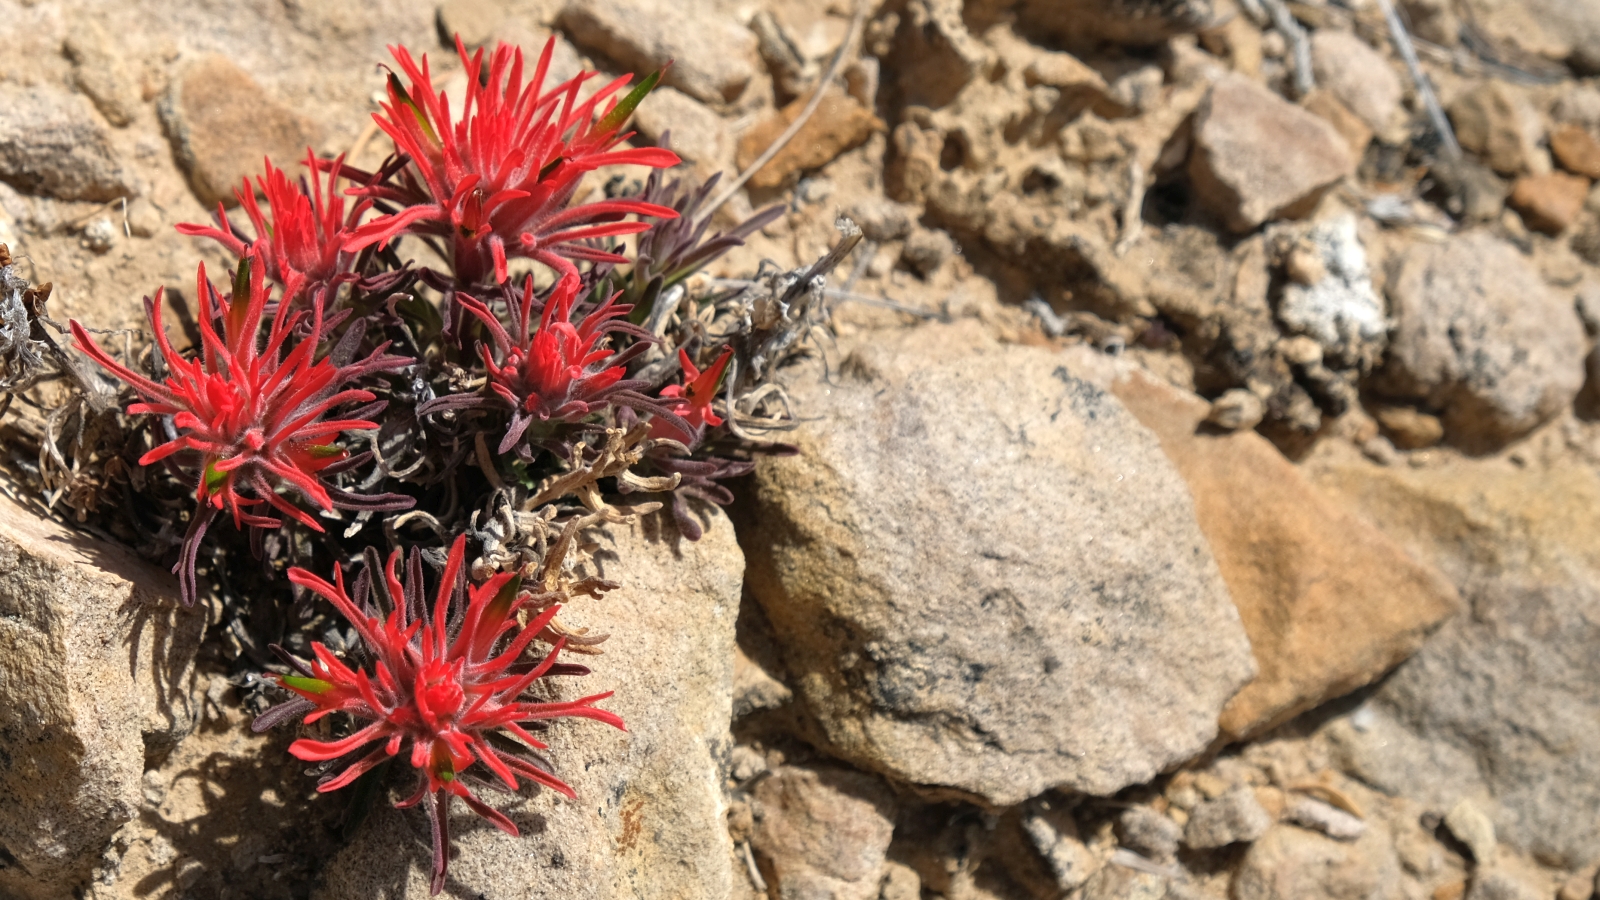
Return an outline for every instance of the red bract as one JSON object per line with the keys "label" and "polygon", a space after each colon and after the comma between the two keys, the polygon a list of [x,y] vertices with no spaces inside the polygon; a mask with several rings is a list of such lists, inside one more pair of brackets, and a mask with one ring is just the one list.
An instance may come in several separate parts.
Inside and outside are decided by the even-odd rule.
{"label": "red bract", "polygon": [[[220,202],[217,211],[218,227],[189,224],[179,224],[176,230],[187,235],[213,238],[241,258],[254,252],[265,262],[267,275],[284,287],[284,301],[293,303],[303,290],[332,285],[356,278],[349,269],[355,255],[344,247],[371,202],[359,201],[346,216],[344,197],[337,188],[337,176],[329,176],[325,188],[316,158],[308,149],[306,163],[311,180],[308,193],[305,183],[296,184],[265,159],[266,174],[255,179],[270,208],[271,222],[260,208],[248,178],[235,193],[255,229],[256,239],[247,243],[231,225]],[[335,173],[342,168],[342,157],[331,162]]]}
{"label": "red bract", "polygon": [[514,837],[519,831],[506,815],[480,801],[467,784],[485,785],[468,770],[479,762],[507,789],[517,791],[519,776],[575,798],[574,790],[550,772],[541,758],[504,749],[512,740],[489,741],[497,731],[536,751],[548,748],[527,729],[556,718],[587,717],[626,730],[620,717],[593,704],[612,695],[610,691],[567,702],[542,702],[523,696],[538,679],[555,674],[586,674],[586,668],[555,664],[566,638],[558,637],[541,661],[525,660],[522,655],[560,609],[553,605],[519,626],[517,615],[531,601],[514,575],[500,574],[466,591],[465,609],[461,608],[465,538],[458,537],[451,548],[430,618],[422,600],[420,557],[414,553],[404,586],[395,574],[401,551],[393,551],[382,574],[394,609],[383,619],[364,610],[370,571],[356,581],[361,606],[346,593],[342,572],[336,567],[333,585],[298,566],[289,572],[289,579],[330,601],[355,628],[370,656],[373,672],[349,667],[319,642],[311,644],[316,658],[299,676],[275,676],[278,683],[301,698],[270,710],[255,722],[258,731],[304,712],[306,724],[340,710],[365,723],[359,730],[337,741],[296,740],[288,751],[305,761],[350,760],[344,770],[324,776],[317,789],[324,792],[340,789],[409,746],[408,761],[418,772],[417,791],[397,807],[427,803],[433,830],[433,894],[443,889],[448,861],[448,807],[451,797],[461,797],[473,811]]}
{"label": "red bract", "polygon": [[[289,304],[280,303],[262,348],[258,336],[270,293],[259,254],[253,250],[240,264],[233,295],[225,302],[208,280],[202,263],[197,278],[202,349],[199,359],[185,360],[170,346],[161,321],[162,289],[144,302],[161,355],[172,374],[160,384],[114,361],[75,319],[70,325],[78,348],[137,391],[145,400],[128,406],[127,413],[170,416],[178,437],[145,453],[138,462],[146,466],[186,450],[199,453],[198,504],[177,567],[185,603],[192,603],[195,595],[194,568],[198,545],[217,510],[228,509],[237,527],[279,528],[281,520],[246,511],[263,503],[319,532],[323,530],[316,520],[281,496],[277,489],[287,486],[324,511],[337,504],[318,474],[347,457],[347,452],[333,443],[343,432],[379,427],[366,419],[323,419],[336,406],[375,399],[370,391],[343,387],[371,372],[398,369],[412,361],[385,355],[386,342],[362,362],[341,366],[312,356],[325,332],[321,305],[289,315]],[[403,497],[356,498],[339,492],[339,506],[393,508]],[[290,336],[310,315],[309,336],[285,352]],[[357,324],[340,344],[352,348],[361,340]],[[219,337],[213,324],[220,318],[224,333]]]}
{"label": "red bract", "polygon": [[[660,393],[661,399],[674,401],[668,407],[698,432],[705,426],[720,426],[723,421],[711,408],[723,374],[732,356],[732,347],[725,347],[718,359],[703,373],[695,366],[684,349],[678,351],[684,379],[683,384],[663,387]],[[652,437],[671,437],[667,432],[671,425],[661,420],[656,420],[652,425]]]}
{"label": "red bract", "polygon": [[[664,149],[612,149],[629,135],[620,132],[624,122],[657,79],[654,75],[619,101],[612,97],[630,81],[626,76],[614,80],[583,102],[577,102],[582,83],[597,73],[585,73],[545,91],[544,86],[554,47],[554,37],[545,46],[530,82],[524,85],[522,50],[500,44],[483,72],[484,49],[469,57],[459,38],[456,46],[466,69],[467,91],[460,117],[453,117],[445,94],[434,91],[426,55],[419,66],[405,47],[389,48],[411,84],[408,92],[394,75],[389,80],[389,101],[374,118],[409,162],[390,177],[351,193],[399,208],[360,227],[345,247],[356,250],[407,234],[434,235],[447,239],[456,282],[465,285],[507,281],[507,257],[528,257],[566,273],[576,273],[572,259],[625,262],[623,257],[588,246],[586,240],[645,231],[648,223],[617,221],[629,213],[673,219],[678,213],[667,207],[635,200],[606,200],[568,208],[583,174],[603,166],[625,164],[668,168],[681,160]],[[352,177],[367,184],[372,177],[346,168]]]}
{"label": "red bract", "polygon": [[[509,409],[512,418],[497,452],[504,454],[517,445],[533,421],[576,422],[613,404],[658,414],[686,438],[690,432],[685,423],[664,406],[638,392],[647,382],[623,379],[626,363],[649,347],[649,335],[624,319],[631,307],[615,303],[615,296],[591,310],[576,326],[571,320],[572,308],[581,286],[577,275],[563,276],[545,301],[537,329],[533,328],[533,303],[537,296],[530,275],[520,292],[509,292],[507,303],[512,312],[514,333],[509,333],[486,304],[466,294],[457,294],[458,303],[487,327],[493,346],[479,344],[488,373],[489,395],[458,395],[436,399],[418,407],[418,414],[461,408],[486,407]],[[608,335],[614,332],[628,332],[640,340],[618,354],[608,347]]]}

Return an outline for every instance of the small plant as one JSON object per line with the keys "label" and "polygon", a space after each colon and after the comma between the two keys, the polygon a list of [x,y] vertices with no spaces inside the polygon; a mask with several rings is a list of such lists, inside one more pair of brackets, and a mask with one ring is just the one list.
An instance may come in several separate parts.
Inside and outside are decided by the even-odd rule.
{"label": "small plant", "polygon": [[[226,623],[224,653],[258,712],[281,690],[294,696],[255,718],[257,730],[300,718],[321,733],[292,742],[293,756],[323,765],[320,792],[374,781],[404,752],[418,784],[401,806],[425,805],[433,827],[433,892],[442,888],[450,855],[448,817],[452,797],[514,836],[513,822],[478,798],[478,786],[518,790],[526,781],[572,796],[541,756],[538,732],[556,718],[591,718],[622,728],[621,719],[596,705],[607,693],[555,704],[527,693],[540,679],[589,671],[557,660],[562,651],[598,655],[605,637],[565,628],[557,611],[576,597],[598,598],[617,584],[580,575],[589,529],[668,509],[686,538],[702,535],[695,504],[732,502],[725,480],[751,471],[754,454],[788,449],[750,436],[786,421],[765,378],[817,320],[822,276],[837,258],[730,292],[695,274],[783,211],[777,206],[709,237],[711,187],[661,175],[680,160],[666,147],[628,147],[627,119],[660,77],[618,78],[579,100],[591,72],[547,87],[551,42],[526,78],[521,49],[468,52],[455,43],[469,86],[459,112],[434,88],[428,62],[399,47],[378,125],[393,141],[393,153],[371,172],[309,154],[299,179],[272,165],[236,192],[248,226],[235,225],[220,206],[215,224],[179,226],[184,234],[215,240],[239,260],[225,291],[197,272],[194,317],[178,316],[191,350],[167,332],[164,303],[184,313],[183,298],[159,289],[144,301],[152,345],[70,323],[74,345],[117,381],[109,384],[53,341],[43,309],[49,285],[31,290],[0,257],[0,388],[46,416],[29,434],[41,464],[27,473],[55,500],[174,567],[186,605],[204,600]],[[653,169],[642,187],[579,203],[584,175],[615,164]],[[34,385],[64,373],[68,398],[55,407]],[[415,266],[404,254],[427,245],[444,264]],[[440,570],[433,606],[423,600],[424,569]],[[350,592],[344,569],[364,562]],[[210,528],[224,511],[236,528]]]}

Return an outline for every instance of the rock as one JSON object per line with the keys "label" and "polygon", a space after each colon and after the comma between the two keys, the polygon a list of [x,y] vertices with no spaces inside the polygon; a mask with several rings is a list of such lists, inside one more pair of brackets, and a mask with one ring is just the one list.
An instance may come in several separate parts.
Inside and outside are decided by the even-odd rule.
{"label": "rock", "polygon": [[671,87],[657,87],[639,106],[632,121],[633,127],[650,142],[659,145],[670,130],[670,148],[686,161],[703,164],[712,169],[721,169],[732,159],[733,143],[725,123],[719,115],[695,99]]}
{"label": "rock", "polygon": [[63,41],[63,52],[73,66],[73,78],[78,89],[88,96],[101,114],[114,126],[123,127],[131,123],[141,103],[137,75],[131,70],[126,52],[120,48],[96,18],[84,16],[75,21],[73,32]]}
{"label": "rock", "polygon": [[953,239],[945,232],[941,230],[916,227],[908,237],[902,250],[901,258],[911,270],[924,279],[929,278],[937,272],[947,259],[955,253],[957,249]]}
{"label": "rock", "polygon": [[1272,818],[1257,800],[1252,788],[1242,785],[1215,799],[1204,802],[1195,809],[1184,829],[1183,843],[1193,849],[1211,849],[1242,842],[1251,842],[1261,837],[1273,824]]}
{"label": "rock", "polygon": [[[867,107],[849,95],[830,89],[811,117],[782,149],[749,180],[749,185],[759,190],[779,187],[801,172],[820,168],[845,152],[861,145],[876,131],[885,126]],[[753,127],[740,138],[738,149],[738,168],[743,172],[794,122],[810,99],[802,96]]]}
{"label": "rock", "polygon": [[1549,171],[1549,159],[1539,144],[1543,136],[1543,124],[1538,113],[1521,91],[1501,81],[1488,80],[1458,97],[1449,105],[1448,112],[1459,142],[1464,149],[1479,156],[1495,171],[1505,175],[1542,174]]}
{"label": "rock", "polygon": [[1330,92],[1375,132],[1383,132],[1399,111],[1404,89],[1399,76],[1383,55],[1351,32],[1318,28],[1311,37],[1314,70],[1316,83]]}
{"label": "rock", "polygon": [[1220,719],[1221,730],[1232,739],[1253,735],[1313,707],[1373,681],[1415,652],[1429,633],[1460,606],[1454,590],[1439,572],[1419,563],[1378,530],[1356,518],[1314,486],[1265,439],[1249,430],[1218,436],[1200,433],[1209,408],[1203,400],[1139,374],[1118,381],[1113,391],[1139,420],[1156,433],[1166,454],[1183,477],[1195,502],[1195,513],[1245,625],[1259,669],[1259,677],[1230,700]]}
{"label": "rock", "polygon": [[1399,6],[1404,10],[1413,34],[1423,39],[1445,47],[1455,47],[1460,41],[1461,23],[1450,0],[1402,0]]}
{"label": "rock", "polygon": [[860,772],[834,767],[812,769],[784,766],[758,784],[754,792],[756,824],[751,846],[770,862],[777,897],[792,900],[827,897],[837,900],[878,900],[886,852],[894,832],[895,801],[892,793],[877,779]]}
{"label": "rock", "polygon": [[163,122],[179,163],[188,176],[191,188],[203,204],[238,205],[234,193],[246,178],[261,173],[264,156],[288,170],[304,157],[307,147],[317,142],[314,124],[270,97],[258,83],[224,56],[212,54],[193,62],[175,79],[159,107]]}
{"label": "rock", "polygon": [[194,660],[206,622],[204,611],[179,608],[173,577],[136,559],[127,551],[66,528],[0,496],[0,704],[0,797],[1,895],[27,900],[73,896],[100,861],[113,834],[139,812],[147,756],[158,761],[192,728],[195,713],[189,698],[195,681]]}
{"label": "rock", "polygon": [[1169,896],[1168,879],[1160,875],[1113,865],[1100,869],[1083,888],[1080,900],[1164,900]]}
{"label": "rock", "polygon": [[1253,844],[1241,862],[1233,883],[1234,900],[1339,900],[1401,896],[1399,863],[1387,833],[1379,828],[1370,829],[1361,839],[1350,844],[1287,825],[1275,825]]}
{"label": "rock", "polygon": [[963,19],[963,3],[959,0],[911,0],[905,4],[906,24],[896,32],[894,50],[896,59],[903,61],[899,68],[899,82],[905,94],[905,102],[935,108],[946,106],[971,81],[993,68],[995,53],[969,32]]}
{"label": "rock", "polygon": [[1550,893],[1531,883],[1529,879],[1510,872],[1495,869],[1475,873],[1470,887],[1463,900],[1546,900]]}
{"label": "rock", "polygon": [[1344,137],[1326,121],[1290,103],[1244,77],[1231,73],[1217,82],[1195,112],[1194,143],[1187,170],[1199,198],[1235,232],[1247,232],[1270,220],[1300,218],[1310,213],[1327,189],[1355,170]]}
{"label": "rock", "polygon": [[1313,337],[1322,347],[1325,357],[1365,370],[1381,359],[1388,328],[1383,302],[1373,288],[1366,252],[1358,235],[1356,216],[1348,213],[1310,228],[1305,237],[1314,260],[1320,264],[1321,276],[1308,284],[1286,284],[1279,307],[1279,318],[1289,330]]}
{"label": "rock", "polygon": [[0,179],[24,192],[71,200],[104,201],[133,194],[129,183],[111,147],[106,133],[85,100],[46,83],[27,88],[7,87],[4,104],[0,104]]}
{"label": "rock", "polygon": [[1600,744],[1600,659],[1592,650],[1600,634],[1600,553],[1591,536],[1600,532],[1600,478],[1590,467],[1563,463],[1518,468],[1503,460],[1465,460],[1423,468],[1375,466],[1349,454],[1316,459],[1309,470],[1323,487],[1450,576],[1473,611],[1452,620],[1381,686],[1353,717],[1338,717],[1323,728],[1335,745],[1338,764],[1372,787],[1445,811],[1467,796],[1492,821],[1498,841],[1558,868],[1574,869],[1600,856],[1600,821],[1572,810],[1600,808],[1600,759],[1590,749]]}
{"label": "rock", "polygon": [[1469,848],[1475,861],[1483,865],[1493,864],[1497,843],[1492,821],[1469,799],[1461,799],[1445,816],[1444,823],[1454,837]]}
{"label": "rock", "polygon": [[1312,798],[1303,796],[1298,798],[1285,810],[1284,819],[1288,822],[1319,831],[1337,840],[1357,840],[1367,828],[1365,821],[1346,811]]}
{"label": "rock", "polygon": [[738,718],[759,710],[779,708],[793,699],[792,691],[749,656],[740,648],[736,648],[734,663],[734,678],[733,715]]}
{"label": "rock", "polygon": [[1377,408],[1375,416],[1383,432],[1397,448],[1405,450],[1423,449],[1437,444],[1444,438],[1444,428],[1439,418],[1409,406],[1382,406]]}
{"label": "rock", "polygon": [[1205,420],[1208,423],[1229,431],[1252,429],[1263,419],[1266,411],[1263,401],[1251,391],[1241,388],[1227,390],[1213,402]]}
{"label": "rock", "polygon": [[1588,131],[1580,126],[1569,123],[1554,128],[1549,137],[1550,147],[1558,162],[1570,172],[1592,179],[1600,178],[1600,142]]}
{"label": "rock", "polygon": [[1117,819],[1117,832],[1123,846],[1146,858],[1159,863],[1169,863],[1175,860],[1179,845],[1184,833],[1183,827],[1169,817],[1149,807],[1136,805],[1124,810]]}
{"label": "rock", "polygon": [[861,229],[866,240],[878,242],[886,242],[905,238],[911,231],[914,220],[914,209],[887,199],[874,197],[856,202],[847,209],[846,213]]}
{"label": "rock", "polygon": [[921,880],[915,869],[905,864],[890,860],[885,866],[883,882],[881,886],[880,896],[881,900],[922,900]]}
{"label": "rock", "polygon": [[1023,829],[1036,850],[1047,863],[1059,889],[1064,892],[1073,890],[1085,883],[1100,868],[1101,862],[1091,849],[1080,839],[1075,822],[1064,810],[1053,808],[1045,801],[1036,801],[1024,815],[1022,822]]}
{"label": "rock", "polygon": [[1440,160],[1431,167],[1430,172],[1447,196],[1446,207],[1448,211],[1470,223],[1494,222],[1499,219],[1510,187],[1489,168],[1467,157],[1454,161]]}
{"label": "rock", "polygon": [[1388,289],[1395,323],[1381,387],[1389,395],[1420,399],[1428,408],[1440,411],[1448,440],[1474,452],[1491,450],[1521,436],[1569,405],[1583,383],[1584,333],[1570,300],[1547,288],[1536,268],[1510,245],[1484,232],[1472,232],[1437,243],[1415,243],[1403,254]]}
{"label": "rock", "polygon": [[1553,172],[1543,175],[1519,177],[1515,182],[1508,202],[1522,217],[1529,229],[1552,235],[1560,233],[1574,220],[1582,209],[1587,196],[1590,183],[1587,178],[1562,172]]}
{"label": "rock", "polygon": [[[455,39],[458,35],[468,48],[476,48],[491,42],[501,21],[507,17],[507,13],[490,0],[445,0],[436,10],[436,22],[442,42],[448,47],[453,47]],[[536,48],[523,48],[529,51]]]}
{"label": "rock", "polygon": [[1132,47],[1151,47],[1161,44],[1174,35],[1198,32],[1220,18],[1212,0],[1131,0],[1109,4],[1093,0],[1021,0],[1016,11],[1019,26],[1057,42],[1073,46],[1091,46],[1103,42]]}
{"label": "rock", "polygon": [[684,0],[672,3],[658,3],[651,0],[569,0],[560,13],[560,24],[581,48],[600,54],[641,75],[668,66],[663,82],[702,102],[716,104],[738,100],[756,72],[757,39],[754,34],[706,0]]}
{"label": "rock", "polygon": [[1082,348],[1061,354],[1034,347],[1001,347],[974,321],[881,333],[852,353],[831,386],[816,367],[793,371],[786,390],[811,420],[791,435],[800,455],[761,461],[749,513],[750,588],[783,638],[786,669],[816,728],[816,740],[838,757],[907,782],[951,787],[998,805],[1014,804],[1056,786],[1105,796],[1190,758],[1214,737],[1216,712],[1253,672],[1244,635],[1193,516],[1187,493],[1151,435],[1096,381],[1106,358]]}
{"label": "rock", "polygon": [[[568,625],[610,633],[602,656],[583,660],[594,672],[582,678],[559,679],[562,698],[616,690],[604,704],[627,722],[627,733],[581,721],[562,722],[547,733],[554,770],[578,792],[576,802],[543,790],[509,811],[523,836],[511,839],[458,806],[451,832],[458,851],[450,864],[448,889],[464,896],[504,898],[727,898],[734,887],[733,850],[726,828],[722,765],[729,753],[736,622],[744,563],[727,520],[713,510],[702,540],[689,543],[656,517],[634,526],[615,526],[603,540],[598,573],[623,585],[600,599],[576,601],[562,611]],[[416,810],[396,810],[381,799],[353,839],[325,869],[321,900],[428,898],[431,867],[427,822]]]}
{"label": "rock", "polygon": [[1359,160],[1372,140],[1374,130],[1329,91],[1317,88],[1301,100],[1301,105],[1308,111],[1328,122],[1344,137],[1352,159]]}

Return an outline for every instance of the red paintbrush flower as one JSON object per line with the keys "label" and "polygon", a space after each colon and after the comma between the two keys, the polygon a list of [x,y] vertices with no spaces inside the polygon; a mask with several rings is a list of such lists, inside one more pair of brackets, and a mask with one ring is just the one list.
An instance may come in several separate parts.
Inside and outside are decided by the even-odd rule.
{"label": "red paintbrush flower", "polygon": [[576,271],[573,258],[618,263],[626,259],[586,244],[591,239],[642,232],[648,223],[618,221],[628,213],[672,219],[678,214],[670,208],[637,200],[608,200],[568,207],[584,174],[603,166],[627,164],[669,168],[681,160],[664,148],[612,149],[628,136],[620,128],[660,76],[653,75],[619,101],[613,96],[629,82],[627,75],[614,80],[582,103],[577,100],[582,83],[597,73],[585,73],[545,91],[544,86],[554,47],[554,37],[545,46],[530,82],[524,85],[522,50],[500,44],[483,70],[484,49],[470,57],[458,37],[457,49],[466,69],[467,91],[460,117],[453,117],[445,94],[434,91],[425,54],[419,66],[405,47],[389,48],[411,84],[409,91],[391,74],[388,101],[374,118],[408,162],[380,181],[353,169],[342,169],[365,186],[350,193],[399,208],[358,228],[345,247],[353,251],[410,233],[446,238],[457,284],[505,283],[508,257],[531,258],[567,274]]}
{"label": "red paintbrush flower", "polygon": [[253,725],[257,732],[304,713],[306,724],[340,710],[365,723],[359,730],[337,741],[295,740],[288,752],[305,761],[349,760],[341,772],[325,774],[317,789],[323,793],[344,787],[409,746],[408,761],[418,772],[417,790],[396,806],[428,805],[433,834],[433,894],[442,891],[449,857],[448,808],[451,797],[460,797],[475,812],[515,838],[519,830],[504,814],[482,802],[467,785],[492,787],[469,770],[479,762],[508,790],[517,791],[519,776],[574,798],[575,794],[536,754],[513,751],[548,749],[527,729],[556,718],[587,717],[626,730],[620,717],[593,704],[612,695],[610,691],[567,702],[542,702],[525,695],[536,680],[555,674],[587,674],[587,669],[555,663],[567,639],[557,636],[542,661],[524,660],[524,652],[552,621],[560,606],[551,606],[520,625],[517,615],[533,598],[520,590],[520,578],[502,573],[467,591],[462,606],[465,537],[458,537],[451,548],[430,618],[424,605],[420,558],[414,551],[404,586],[396,573],[401,551],[394,550],[382,575],[393,610],[385,619],[368,612],[367,593],[376,575],[369,571],[358,578],[355,601],[346,592],[342,572],[336,567],[333,585],[298,566],[290,570],[289,579],[330,601],[355,628],[372,662],[372,672],[351,668],[320,643],[311,644],[316,659],[308,665],[295,661],[302,674],[272,677],[299,697],[266,712]]}
{"label": "red paintbrush flower", "polygon": [[[711,405],[724,372],[732,356],[732,347],[725,347],[717,360],[703,373],[695,366],[685,350],[680,348],[678,352],[684,375],[683,385],[669,385],[662,388],[660,395],[663,400],[675,401],[668,408],[688,423],[698,433],[705,426],[720,426],[724,420],[713,411]],[[671,424],[659,419],[652,423],[652,437],[670,437]]]}
{"label": "red paintbrush flower", "polygon": [[[658,402],[638,392],[645,381],[623,379],[626,364],[649,347],[650,335],[625,320],[631,306],[615,304],[615,295],[586,314],[576,326],[571,320],[573,304],[581,288],[577,275],[565,275],[545,301],[536,330],[533,326],[533,303],[537,296],[530,275],[520,292],[508,292],[507,302],[514,319],[515,338],[484,303],[466,294],[456,294],[459,304],[487,327],[493,346],[479,344],[488,373],[488,394],[455,395],[436,399],[418,406],[418,414],[483,406],[510,410],[511,421],[497,452],[504,454],[517,445],[533,421],[575,422],[614,404],[656,414],[686,437],[690,433],[685,423]],[[619,354],[608,348],[608,335],[614,332],[629,333],[640,339]]]}
{"label": "red paintbrush flower", "polygon": [[[178,437],[143,454],[138,463],[147,466],[187,450],[199,454],[196,510],[177,567],[185,603],[194,602],[194,566],[199,543],[217,510],[228,509],[237,527],[279,528],[281,520],[246,511],[263,503],[319,532],[323,530],[317,521],[278,492],[288,487],[319,508],[393,508],[410,500],[391,496],[357,498],[322,484],[318,474],[347,458],[347,452],[333,443],[342,432],[377,428],[379,424],[365,419],[324,419],[329,411],[344,404],[375,400],[372,392],[344,387],[371,372],[395,370],[411,363],[409,359],[385,355],[385,342],[363,361],[341,366],[326,358],[312,359],[319,341],[326,336],[321,304],[290,315],[288,303],[280,303],[262,347],[259,334],[270,293],[259,253],[253,249],[240,264],[232,294],[225,302],[209,281],[202,263],[197,277],[202,345],[200,358],[187,361],[171,347],[161,319],[162,289],[143,301],[161,354],[172,374],[160,384],[114,361],[75,319],[70,324],[78,348],[130,386],[145,399],[128,407],[127,413],[170,416]],[[352,349],[359,344],[362,326],[358,322],[339,344]],[[289,350],[289,338],[310,315],[308,335]],[[214,324],[220,320],[224,333],[219,337]]]}
{"label": "red paintbrush flower", "polygon": [[[297,185],[266,159],[266,174],[255,179],[261,193],[266,197],[272,221],[262,212],[248,178],[235,194],[253,225],[257,238],[248,242],[230,223],[220,202],[217,211],[218,227],[181,223],[176,230],[187,235],[213,238],[242,259],[253,251],[265,262],[266,274],[284,288],[284,302],[293,303],[303,290],[335,285],[356,278],[349,270],[355,255],[344,246],[371,202],[364,200],[356,204],[346,216],[344,195],[336,188],[337,176],[330,176],[324,189],[320,167],[313,153],[308,148],[306,162],[310,177],[309,192],[304,181]],[[342,168],[342,156],[331,163],[334,173]]]}

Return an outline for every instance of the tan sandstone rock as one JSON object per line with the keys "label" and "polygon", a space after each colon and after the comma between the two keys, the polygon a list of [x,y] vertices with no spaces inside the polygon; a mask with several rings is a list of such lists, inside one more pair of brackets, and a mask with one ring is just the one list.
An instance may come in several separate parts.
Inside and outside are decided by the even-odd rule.
{"label": "tan sandstone rock", "polygon": [[71,895],[99,861],[112,834],[138,812],[147,753],[162,754],[193,727],[189,696],[194,676],[194,657],[206,622],[204,612],[179,607],[175,579],[119,548],[70,530],[0,496],[0,762],[0,842],[7,865],[0,867],[0,896],[49,900]]}
{"label": "tan sandstone rock", "polygon": [[1312,484],[1265,439],[1251,431],[1209,435],[1200,428],[1210,409],[1205,401],[1136,372],[1116,384],[1115,393],[1142,423],[1156,432],[1169,459],[1184,478],[1194,498],[1196,515],[1245,625],[1261,674],[1229,702],[1220,719],[1221,730],[1233,739],[1256,734],[1299,713],[1375,680],[1415,652],[1429,633],[1461,606],[1453,587],[1438,571],[1417,561],[1378,530],[1353,516]]}

